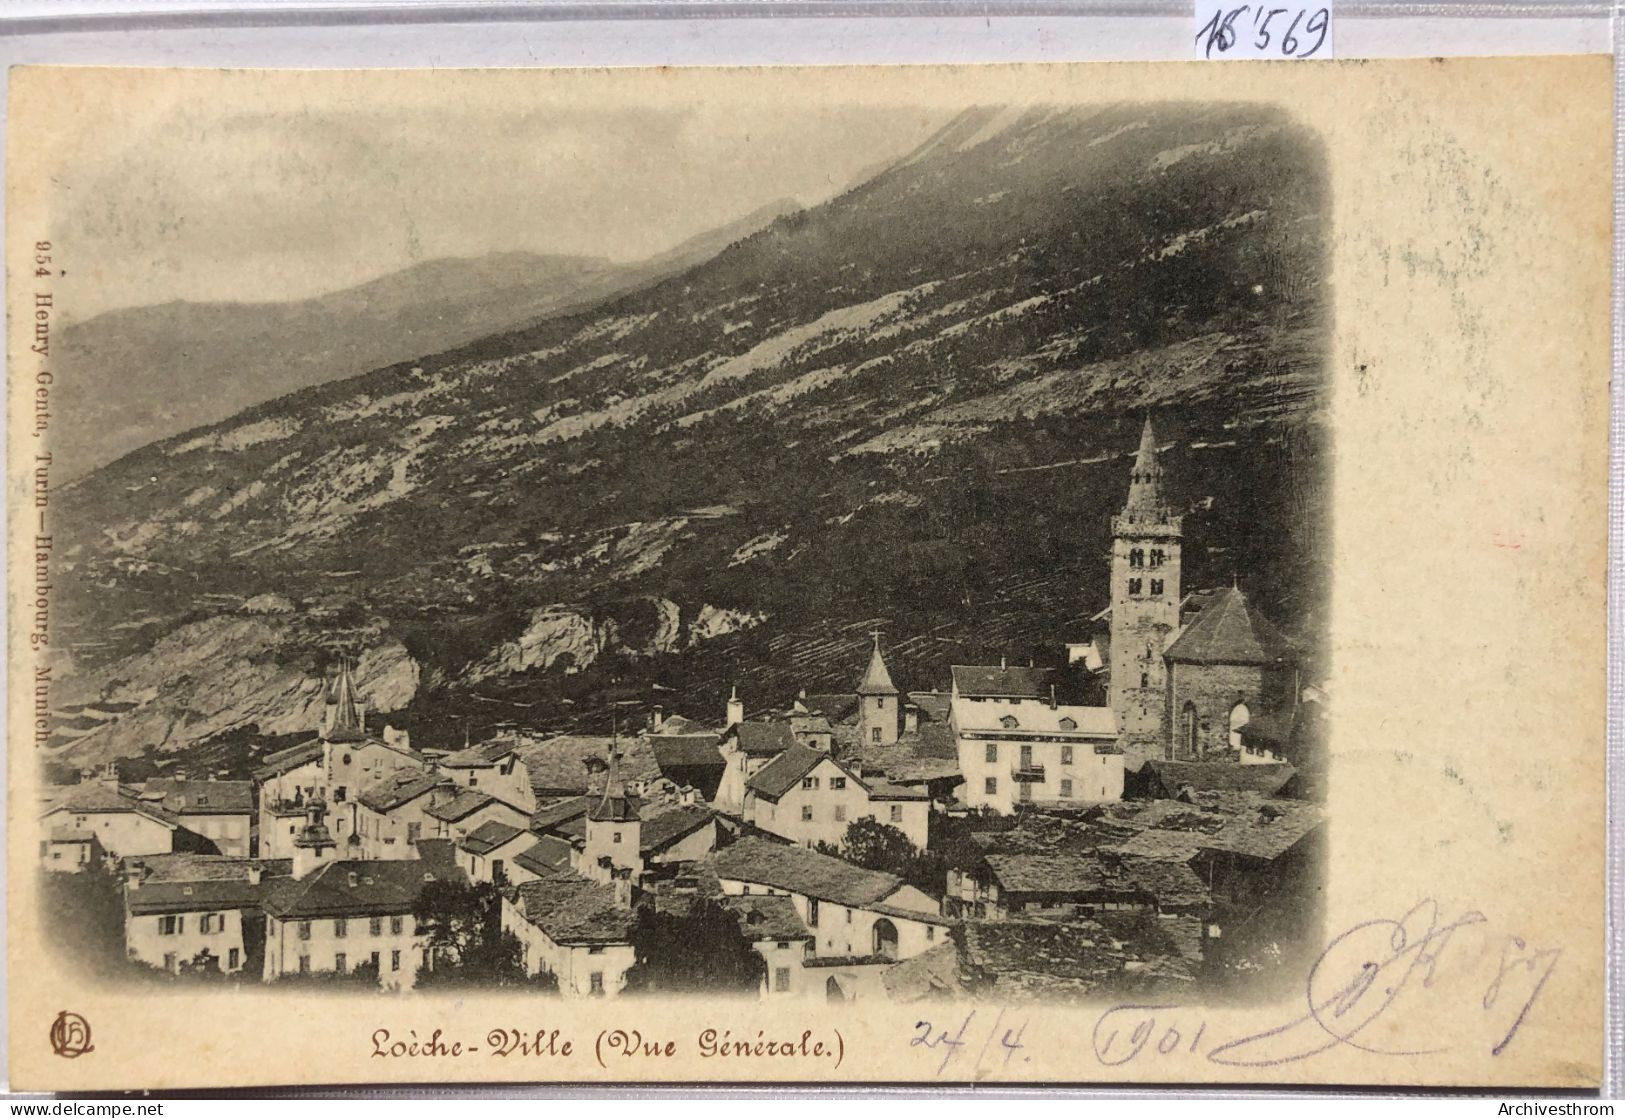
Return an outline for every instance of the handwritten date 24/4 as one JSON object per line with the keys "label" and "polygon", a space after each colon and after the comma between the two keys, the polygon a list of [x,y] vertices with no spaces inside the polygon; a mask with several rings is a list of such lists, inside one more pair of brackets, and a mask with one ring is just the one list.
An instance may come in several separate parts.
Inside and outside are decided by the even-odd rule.
{"label": "handwritten date 24/4", "polygon": [[1203,58],[1223,57],[1270,58],[1297,60],[1330,56],[1332,19],[1330,7],[1273,6],[1268,3],[1232,5],[1221,2],[1199,6],[1195,45]]}

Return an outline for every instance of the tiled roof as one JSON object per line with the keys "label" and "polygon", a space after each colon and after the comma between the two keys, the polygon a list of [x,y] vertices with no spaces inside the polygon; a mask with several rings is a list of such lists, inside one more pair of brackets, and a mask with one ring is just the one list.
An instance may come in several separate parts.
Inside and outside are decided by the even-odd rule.
{"label": "tiled roof", "polygon": [[791,899],[785,896],[749,895],[722,897],[720,903],[735,914],[745,937],[753,942],[776,940],[811,940],[813,934],[798,914]]}
{"label": "tiled roof", "polygon": [[433,881],[464,881],[464,875],[455,865],[427,857],[409,860],[341,860],[313,872],[303,879],[277,878],[267,881],[262,905],[270,915],[282,919],[409,914],[424,886]]}
{"label": "tiled roof", "polygon": [[65,811],[75,814],[134,813],[172,828],[181,826],[179,818],[153,801],[144,801],[136,797],[130,789],[101,783],[86,783],[51,789],[52,801],[42,813],[46,816],[58,811]]}
{"label": "tiled roof", "polygon": [[460,844],[461,848],[475,854],[482,855],[487,854],[515,839],[526,835],[525,830],[494,820],[489,820],[463,838]]}
{"label": "tiled roof", "polygon": [[1239,588],[1222,589],[1190,624],[1180,631],[1164,654],[1169,661],[1203,664],[1265,665],[1292,662],[1296,654],[1290,642],[1271,622],[1249,604]]}
{"label": "tiled roof", "polygon": [[1293,776],[1294,768],[1285,762],[1247,766],[1234,761],[1202,762],[1151,760],[1147,762],[1164,788],[1172,795],[1187,787],[1197,791],[1245,791],[1273,795]]}
{"label": "tiled roof", "polygon": [[911,782],[956,778],[960,776],[957,743],[951,728],[945,721],[922,721],[917,730],[901,734],[895,743],[885,745],[852,741],[842,756],[857,759],[868,781],[870,772],[883,774],[892,781]]}
{"label": "tiled roof", "polygon": [[[225,909],[258,907],[272,880],[286,877],[291,871],[290,859],[254,859],[181,853],[144,856],[128,860],[128,864],[140,863],[144,870],[139,884],[125,889],[126,906],[132,915],[213,911]],[[250,869],[258,867],[263,875],[260,883],[250,882]]]}
{"label": "tiled roof", "polygon": [[907,693],[906,699],[919,710],[922,722],[947,722],[951,698],[951,693],[936,691],[917,691]]}
{"label": "tiled roof", "polygon": [[538,806],[531,816],[530,831],[537,833],[545,832],[568,820],[584,817],[595,801],[592,797],[583,795],[570,797]]}
{"label": "tiled roof", "polygon": [[1088,853],[1074,852],[1070,853],[988,853],[983,858],[1005,892],[1015,893],[1070,894],[1126,889],[1130,883],[1114,880],[1114,875],[1104,868],[1098,858]]}
{"label": "tiled roof", "polygon": [[1047,698],[1055,676],[1053,670],[1045,668],[953,665],[951,669],[954,686],[961,697],[992,697]]}
{"label": "tiled roof", "polygon": [[774,756],[797,744],[790,726],[784,723],[743,722],[731,727],[724,735],[725,739],[731,737],[736,740],[741,751],[751,756]]}
{"label": "tiled roof", "polygon": [[798,735],[807,734],[828,734],[833,733],[833,728],[828,718],[821,714],[798,714],[792,713],[788,719],[792,732]]}
{"label": "tiled roof", "polygon": [[1280,856],[1321,825],[1324,820],[1324,812],[1319,805],[1306,801],[1282,799],[1266,799],[1259,802],[1254,810],[1236,813],[1229,818],[1223,829],[1206,840],[1204,847],[1262,860],[1272,860]]}
{"label": "tiled roof", "polygon": [[565,945],[588,944],[629,944],[636,919],[634,911],[616,906],[614,888],[567,872],[555,872],[549,876],[518,886],[516,903],[525,919],[548,935],[554,942]]}
{"label": "tiled roof", "polygon": [[804,847],[783,845],[748,836],[714,853],[712,861],[719,878],[765,885],[852,907],[869,907],[895,892],[902,884],[900,879],[890,874],[863,869],[843,860],[822,854]]}
{"label": "tiled roof", "polygon": [[152,778],[141,787],[144,794],[161,794],[161,805],[167,810],[177,815],[200,814],[247,814],[253,811],[253,784],[249,781],[204,781],[169,778]]}
{"label": "tiled roof", "polygon": [[747,787],[758,794],[776,800],[797,784],[809,773],[821,764],[828,762],[850,777],[850,771],[825,752],[798,742],[793,742],[785,750],[747,780]]}
{"label": "tiled roof", "polygon": [[1194,975],[1175,942],[1156,925],[1164,918],[1149,916],[1137,922],[1114,921],[1111,928],[1104,922],[1082,918],[1064,923],[1007,920],[966,922],[956,941],[961,943],[960,968],[967,985],[974,991],[1013,1000],[1038,999],[1064,1001],[1091,998],[1103,992],[1124,993],[1188,986]]}
{"label": "tiled roof", "polygon": [[834,723],[846,721],[854,717],[857,712],[858,697],[851,693],[820,693],[800,696],[795,702],[808,711],[822,715]]}
{"label": "tiled roof", "polygon": [[695,804],[678,806],[643,817],[640,830],[640,852],[646,856],[656,854],[706,826],[716,815],[709,807]]}
{"label": "tiled roof", "polygon": [[1160,908],[1204,906],[1210,902],[1209,890],[1186,862],[1146,858],[1130,858],[1124,860],[1124,873],[1141,890],[1154,898]]}
{"label": "tiled roof", "polygon": [[512,740],[495,739],[450,754],[440,759],[439,764],[445,768],[477,768],[490,767],[516,751]]}
{"label": "tiled roof", "polygon": [[957,945],[950,941],[939,944],[884,971],[882,983],[888,996],[892,1001],[906,1004],[934,998],[955,997],[963,994],[964,990],[959,973],[959,951]]}
{"label": "tiled roof", "polygon": [[[519,739],[514,749],[526,769],[530,784],[537,798],[601,790],[610,747],[616,742],[612,737],[560,735],[542,740]],[[623,781],[652,780],[660,775],[650,737],[619,738],[618,772]]]}
{"label": "tiled roof", "polygon": [[323,743],[316,739],[267,755],[260,766],[253,771],[253,778],[257,781],[262,781],[288,772],[314,761],[319,761],[323,755]]}
{"label": "tiled roof", "polygon": [[671,777],[673,768],[712,767],[719,769],[726,767],[719,749],[720,735],[708,732],[695,734],[661,734],[650,736],[650,742],[656,762],[663,775]]}
{"label": "tiled roof", "polygon": [[379,812],[393,811],[441,785],[451,783],[437,772],[418,772],[411,770],[399,770],[393,773],[387,773],[371,783],[361,791],[358,798],[365,806]]}
{"label": "tiled roof", "polygon": [[514,857],[514,863],[539,876],[548,876],[556,869],[569,869],[572,845],[566,840],[553,835],[543,835],[530,847]]}
{"label": "tiled roof", "polygon": [[1116,846],[1116,851],[1123,856],[1177,863],[1187,862],[1201,849],[1206,835],[1196,832],[1148,828]]}
{"label": "tiled roof", "polygon": [[495,798],[484,792],[476,789],[468,789],[460,792],[447,801],[424,809],[424,814],[446,822],[456,822],[495,802]]}
{"label": "tiled roof", "polygon": [[991,732],[1003,735],[1043,734],[1047,736],[1072,735],[1092,739],[1115,739],[1118,731],[1115,714],[1110,707],[1060,705],[1052,706],[1049,702],[1028,700],[1012,703],[990,703],[961,698],[952,703],[953,721],[960,732]]}

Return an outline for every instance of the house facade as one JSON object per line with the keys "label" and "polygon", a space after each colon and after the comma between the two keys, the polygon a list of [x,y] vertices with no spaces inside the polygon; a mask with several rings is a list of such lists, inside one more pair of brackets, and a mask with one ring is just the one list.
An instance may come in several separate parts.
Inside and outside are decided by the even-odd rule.
{"label": "house facade", "polygon": [[560,996],[568,998],[613,997],[623,992],[627,972],[635,961],[632,939],[635,915],[629,905],[620,903],[615,888],[566,871],[522,884],[502,899],[502,927],[520,940],[526,974],[550,973],[557,979]]}
{"label": "house facade", "polygon": [[964,782],[961,797],[966,805],[1010,814],[1018,805],[1037,803],[1071,805],[1116,801],[1123,796],[1124,758],[1119,746],[1115,715],[1110,708],[1065,705],[1029,697],[986,697],[955,695],[950,716]]}
{"label": "house facade", "polygon": [[857,769],[817,749],[796,742],[747,781],[743,818],[761,829],[809,847],[822,841],[839,847],[851,823],[865,819],[881,822],[901,830],[918,850],[926,848],[931,804],[924,790],[895,786],[877,778],[865,778]]}

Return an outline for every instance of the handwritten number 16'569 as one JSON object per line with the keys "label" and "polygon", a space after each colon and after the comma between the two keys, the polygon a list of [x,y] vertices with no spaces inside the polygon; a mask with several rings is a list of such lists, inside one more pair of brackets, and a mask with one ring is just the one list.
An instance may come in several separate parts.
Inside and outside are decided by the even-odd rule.
{"label": "handwritten number 16'569", "polygon": [[[1278,51],[1282,58],[1311,58],[1325,43],[1330,24],[1328,8],[1306,9],[1272,8],[1261,5],[1241,5],[1230,9],[1218,8],[1196,36],[1196,43],[1203,48],[1205,58],[1211,58],[1216,51],[1222,55],[1236,46],[1242,34],[1251,34],[1251,45],[1256,53]],[[1280,18],[1291,14],[1290,22]]]}

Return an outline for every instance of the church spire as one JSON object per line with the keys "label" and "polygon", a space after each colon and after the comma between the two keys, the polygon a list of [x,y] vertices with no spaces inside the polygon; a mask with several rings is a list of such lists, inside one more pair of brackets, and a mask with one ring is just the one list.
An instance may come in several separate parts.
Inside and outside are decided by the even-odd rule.
{"label": "church spire", "polygon": [[866,672],[857,689],[857,694],[861,696],[884,695],[895,695],[899,694],[890,676],[880,650],[879,632],[875,630],[872,634],[874,641],[872,653]]}
{"label": "church spire", "polygon": [[365,736],[347,656],[341,657],[338,675],[334,689],[334,707],[330,723],[324,736],[325,740],[332,742],[361,741]]}
{"label": "church spire", "polygon": [[1151,419],[1148,415],[1144,423],[1140,442],[1131,476],[1130,490],[1125,511],[1163,514],[1167,508],[1162,489],[1163,474],[1154,429]]}

